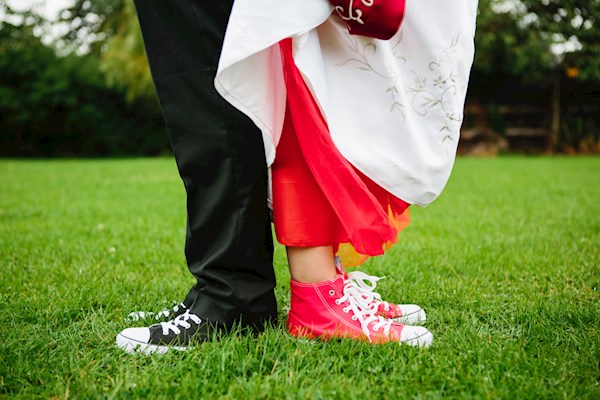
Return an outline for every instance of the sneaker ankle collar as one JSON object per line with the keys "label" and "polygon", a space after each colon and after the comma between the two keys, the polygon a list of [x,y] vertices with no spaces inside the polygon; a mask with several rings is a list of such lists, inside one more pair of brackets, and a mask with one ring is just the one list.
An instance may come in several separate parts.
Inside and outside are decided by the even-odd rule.
{"label": "sneaker ankle collar", "polygon": [[296,286],[307,287],[318,287],[327,285],[336,284],[338,280],[342,279],[342,283],[344,280],[344,276],[340,274],[338,274],[331,279],[319,282],[309,283],[311,282],[302,282],[295,280],[291,279],[290,281],[290,285]]}

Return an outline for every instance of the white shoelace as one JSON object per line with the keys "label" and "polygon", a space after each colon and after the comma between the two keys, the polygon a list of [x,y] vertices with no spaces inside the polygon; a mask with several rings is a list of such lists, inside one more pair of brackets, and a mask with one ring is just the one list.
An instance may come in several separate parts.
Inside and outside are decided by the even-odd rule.
{"label": "white shoelace", "polygon": [[174,313],[178,312],[180,308],[185,309],[187,308],[183,302],[182,303],[176,304],[171,310],[167,309],[158,312],[155,317],[157,320],[164,317],[167,317],[173,313]]}
{"label": "white shoelace", "polygon": [[378,281],[386,277],[382,277],[372,276],[367,274],[361,271],[354,271],[347,274],[348,278],[347,280],[363,293],[373,297],[373,303],[376,308],[378,308],[380,304],[383,304],[385,311],[389,311],[390,307],[389,302],[383,301],[381,295],[375,291],[376,286]]}
{"label": "white shoelace", "polygon": [[[375,314],[377,308],[373,308],[373,296],[364,293],[349,281],[345,283],[343,296],[336,300],[336,304],[340,305],[347,301],[347,306],[343,308],[344,312],[352,311],[352,319],[360,322],[362,330],[366,337],[371,341],[371,331],[376,332],[382,328],[385,336],[389,335],[392,321]],[[373,327],[370,329],[370,324]]]}
{"label": "white shoelace", "polygon": [[[382,277],[372,276],[360,271],[355,271],[347,273],[347,279],[345,279],[345,284],[349,283],[356,287],[356,289],[368,296],[373,298],[371,306],[376,312],[380,304],[383,304],[385,311],[389,311],[390,307],[389,302],[383,301],[381,295],[375,291],[378,281],[386,277]],[[345,270],[342,264],[339,256],[334,256],[334,265],[342,274],[346,274]],[[365,283],[369,281],[369,284]]]}
{"label": "white shoelace", "polygon": [[175,334],[179,334],[181,331],[180,327],[187,329],[191,327],[191,324],[187,321],[191,319],[194,323],[199,324],[201,323],[201,318],[191,313],[188,310],[183,314],[174,319],[167,322],[161,322],[160,324],[162,328],[162,334],[166,336],[171,329]]}
{"label": "white shoelace", "polygon": [[168,309],[162,310],[156,313],[152,312],[140,311],[136,311],[131,313],[126,317],[131,321],[138,321],[142,319],[149,318],[153,318],[158,321],[162,319],[167,319],[171,315],[178,312],[181,309],[185,309],[187,308],[183,302],[175,305],[172,309]]}

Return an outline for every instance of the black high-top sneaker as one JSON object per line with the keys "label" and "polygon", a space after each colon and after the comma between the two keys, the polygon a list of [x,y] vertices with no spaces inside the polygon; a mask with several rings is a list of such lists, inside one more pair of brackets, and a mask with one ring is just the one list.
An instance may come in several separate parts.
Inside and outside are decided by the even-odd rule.
{"label": "black high-top sneaker", "polygon": [[209,322],[204,320],[187,310],[182,314],[171,320],[146,327],[138,327],[128,328],[119,333],[116,337],[116,345],[129,353],[141,352],[145,354],[157,353],[162,354],[170,350],[184,351],[189,349],[195,344],[199,344],[209,339],[209,331],[212,326]]}

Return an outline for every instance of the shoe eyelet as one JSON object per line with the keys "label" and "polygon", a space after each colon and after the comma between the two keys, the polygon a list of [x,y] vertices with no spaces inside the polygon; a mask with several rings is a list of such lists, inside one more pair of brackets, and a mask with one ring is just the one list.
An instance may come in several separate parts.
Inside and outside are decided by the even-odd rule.
{"label": "shoe eyelet", "polygon": [[338,298],[337,300],[336,298],[335,303],[336,305],[340,305],[341,303]]}
{"label": "shoe eyelet", "polygon": [[345,313],[348,313],[349,311],[349,309],[348,308],[344,308],[341,310]]}
{"label": "shoe eyelet", "polygon": [[372,331],[374,332],[378,332],[378,328],[373,328]]}
{"label": "shoe eyelet", "polygon": [[351,318],[354,322],[355,320],[356,322],[357,318],[356,316],[352,316]]}
{"label": "shoe eyelet", "polygon": [[329,293],[330,296],[334,296],[335,295],[335,291],[334,290],[330,290]]}

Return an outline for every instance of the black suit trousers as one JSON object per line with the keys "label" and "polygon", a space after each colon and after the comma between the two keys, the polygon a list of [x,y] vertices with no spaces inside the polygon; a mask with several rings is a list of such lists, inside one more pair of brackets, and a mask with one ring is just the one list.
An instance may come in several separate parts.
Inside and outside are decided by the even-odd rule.
{"label": "black suit trousers", "polygon": [[179,171],[187,192],[187,232],[185,252],[190,272],[197,278],[197,283],[188,294],[186,301],[192,305],[191,310],[202,318],[228,326],[239,321],[260,327],[263,320],[276,318],[276,304],[274,294],[275,279],[272,262],[273,246],[266,199],[267,187],[267,175],[262,136],[257,127],[244,115],[221,98],[214,88],[214,79],[233,0],[206,1],[202,0],[136,0],[136,7],[151,71]]}

